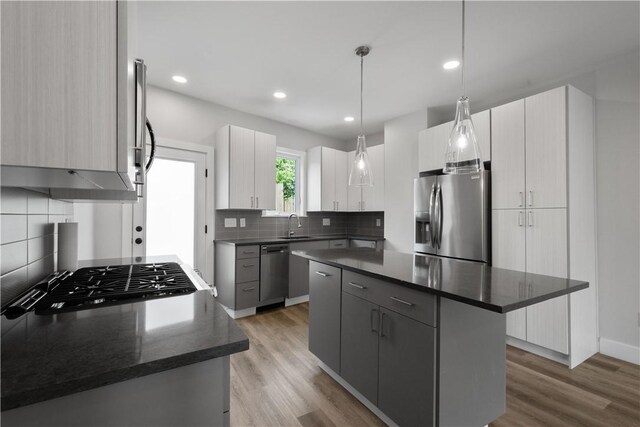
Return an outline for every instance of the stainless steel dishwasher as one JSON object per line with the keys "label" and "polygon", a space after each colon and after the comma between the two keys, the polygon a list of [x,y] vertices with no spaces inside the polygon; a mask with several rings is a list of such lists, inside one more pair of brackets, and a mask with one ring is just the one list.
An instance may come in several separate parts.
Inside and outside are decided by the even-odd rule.
{"label": "stainless steel dishwasher", "polygon": [[272,244],[261,246],[260,267],[260,288],[259,297],[260,301],[265,301],[277,298],[282,298],[287,297],[289,280],[289,248],[288,244]]}

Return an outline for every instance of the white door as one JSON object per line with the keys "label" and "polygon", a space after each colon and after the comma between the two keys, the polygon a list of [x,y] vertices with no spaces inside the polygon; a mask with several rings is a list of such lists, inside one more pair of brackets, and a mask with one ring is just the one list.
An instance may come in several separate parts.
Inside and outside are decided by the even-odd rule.
{"label": "white door", "polygon": [[159,146],[156,150],[155,160],[146,178],[143,199],[133,208],[133,243],[132,252],[133,256],[175,255],[184,262],[204,273],[206,269],[205,248],[206,236],[205,231],[206,199],[206,154],[201,152]]}
{"label": "white door", "polygon": [[255,134],[254,156],[255,160],[255,203],[254,207],[263,210],[272,210],[276,209],[276,196],[275,192],[276,170],[275,166],[276,154],[276,136],[256,131]]}
{"label": "white door", "polygon": [[491,120],[491,171],[492,205],[493,209],[525,208],[525,104],[523,99],[491,109]]}
{"label": "white door", "polygon": [[[524,272],[526,267],[525,248],[525,210],[492,210],[492,263],[494,267],[509,269]],[[524,308],[507,313],[507,335],[515,337],[522,340],[526,340],[526,308]],[[513,283],[514,288],[510,291],[515,294],[519,294],[524,291],[525,283]]]}

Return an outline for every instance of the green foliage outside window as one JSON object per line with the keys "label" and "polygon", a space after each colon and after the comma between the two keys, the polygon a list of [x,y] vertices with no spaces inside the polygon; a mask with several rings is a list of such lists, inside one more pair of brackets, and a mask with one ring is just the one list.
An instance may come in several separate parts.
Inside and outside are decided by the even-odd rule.
{"label": "green foliage outside window", "polygon": [[276,160],[276,184],[283,184],[283,195],[285,200],[294,200],[295,194],[296,163],[295,160],[278,157]]}

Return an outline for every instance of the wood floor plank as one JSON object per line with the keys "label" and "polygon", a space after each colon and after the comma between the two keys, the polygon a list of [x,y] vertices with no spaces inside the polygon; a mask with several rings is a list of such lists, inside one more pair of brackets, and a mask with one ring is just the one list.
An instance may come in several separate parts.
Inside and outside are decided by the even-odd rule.
{"label": "wood floor plank", "polygon": [[[384,426],[381,420],[319,368],[317,359],[308,349],[308,303],[269,310],[237,321],[250,339],[250,350],[231,356],[231,426],[294,426],[317,427],[350,426]],[[505,414],[492,423],[491,427],[533,427],[537,426],[640,427],[640,367],[606,356],[598,354],[572,370],[563,365],[507,345],[507,409]]]}

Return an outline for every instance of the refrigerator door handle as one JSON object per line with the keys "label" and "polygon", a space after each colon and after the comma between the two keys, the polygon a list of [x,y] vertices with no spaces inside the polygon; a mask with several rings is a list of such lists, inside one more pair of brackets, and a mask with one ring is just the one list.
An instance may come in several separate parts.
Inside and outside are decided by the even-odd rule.
{"label": "refrigerator door handle", "polygon": [[431,246],[435,249],[437,249],[435,239],[436,239],[435,234],[435,208],[434,210],[435,203],[435,199],[436,185],[435,182],[432,186],[429,201],[429,223],[428,223],[430,238],[431,236],[430,242]]}
{"label": "refrigerator door handle", "polygon": [[434,236],[435,236],[435,242],[437,246],[437,249],[439,249],[441,245],[442,227],[442,195],[441,188],[438,184],[436,188],[435,203],[435,215],[437,219],[436,224]]}

